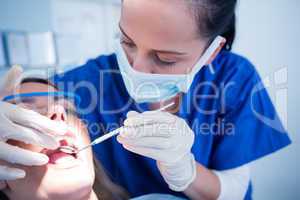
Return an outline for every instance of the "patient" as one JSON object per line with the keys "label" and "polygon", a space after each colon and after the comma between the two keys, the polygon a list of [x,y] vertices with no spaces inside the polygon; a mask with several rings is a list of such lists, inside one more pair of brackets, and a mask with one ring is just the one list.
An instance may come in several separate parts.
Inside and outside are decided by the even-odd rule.
{"label": "patient", "polygon": [[[127,195],[122,189],[111,182],[106,176],[98,162],[94,161],[91,149],[86,150],[77,155],[66,154],[57,150],[49,150],[37,146],[25,144],[17,141],[10,140],[8,143],[36,152],[40,152],[46,154],[49,158],[49,163],[44,166],[35,167],[13,166],[26,170],[26,177],[23,179],[6,182],[6,188],[1,192],[0,197],[1,200],[4,198],[11,200],[39,200],[43,199],[56,200],[85,200],[108,199],[128,199]],[[68,132],[61,136],[57,136],[57,139],[62,146],[65,145],[75,147],[81,147],[90,143],[90,140],[86,129],[77,116],[73,98],[67,97],[34,96],[36,97],[16,98],[12,98],[7,101],[16,104],[28,109],[33,110],[54,120],[60,121],[67,124],[69,128]],[[19,92],[19,94],[37,92],[56,92],[57,88],[49,82],[42,79],[30,78],[22,81]],[[10,164],[2,162],[0,164],[3,164],[14,167]]]}
{"label": "patient", "polygon": [[[110,181],[100,164],[93,157],[91,149],[83,151],[77,155],[68,154],[55,150],[49,150],[34,145],[30,145],[17,141],[9,140],[8,143],[36,152],[45,153],[49,158],[49,162],[46,166],[30,167],[15,165],[0,161],[0,163],[7,166],[20,168],[26,171],[26,177],[23,179],[6,182],[6,188],[0,191],[0,200],[95,200],[99,199],[104,200],[120,200],[129,198],[127,193],[120,187]],[[56,136],[61,146],[71,146],[77,148],[83,147],[91,142],[87,131],[84,125],[78,117],[76,111],[74,104],[78,103],[78,99],[71,94],[62,94],[55,96],[53,92],[58,92],[57,87],[51,83],[43,79],[35,78],[28,78],[23,80],[16,95],[8,96],[6,101],[34,111],[46,116],[53,120],[59,121],[68,125],[69,131],[62,135]],[[182,200],[174,196],[159,194],[148,194],[131,200]],[[32,96],[21,97],[17,95],[30,93],[36,93]]]}

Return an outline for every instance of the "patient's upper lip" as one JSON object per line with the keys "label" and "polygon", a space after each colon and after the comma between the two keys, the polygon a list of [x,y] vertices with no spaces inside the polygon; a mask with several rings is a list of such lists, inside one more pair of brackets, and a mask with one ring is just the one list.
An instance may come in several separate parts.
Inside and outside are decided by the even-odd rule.
{"label": "patient's upper lip", "polygon": [[68,131],[64,133],[66,134],[56,136],[56,137],[59,141],[60,142],[60,146],[69,146],[66,144],[61,144],[62,141],[66,141],[69,144],[74,144],[75,142],[76,137],[77,139],[75,132],[68,130]]}
{"label": "patient's upper lip", "polygon": [[65,138],[66,139],[62,139],[59,141],[59,145],[60,144],[58,148],[54,150],[47,149],[43,149],[41,153],[43,153],[47,155],[48,156],[49,156],[54,153],[60,152],[59,148],[62,146],[69,146],[74,148],[77,149],[76,145],[74,144],[72,140]]}
{"label": "patient's upper lip", "polygon": [[40,152],[47,155],[48,156],[53,155],[51,154],[61,152],[60,149],[60,147],[65,146],[69,146],[75,149],[78,149],[77,145],[75,145],[76,143],[75,144],[77,138],[75,133],[77,132],[73,130],[69,127],[65,134],[61,135],[57,135],[56,138],[59,142],[59,145],[57,149],[53,150],[48,149],[44,149]]}
{"label": "patient's upper lip", "polygon": [[69,130],[63,135],[65,136],[75,138],[76,136],[76,134]]}

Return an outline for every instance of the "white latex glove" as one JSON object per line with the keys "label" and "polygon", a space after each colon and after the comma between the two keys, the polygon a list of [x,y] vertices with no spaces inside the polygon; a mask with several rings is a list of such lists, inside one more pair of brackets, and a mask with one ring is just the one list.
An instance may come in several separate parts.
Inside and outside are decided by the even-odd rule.
{"label": "white latex glove", "polygon": [[164,179],[172,190],[177,191],[184,191],[194,180],[196,176],[196,163],[193,155],[191,152],[191,148],[194,142],[194,134],[187,124],[184,120],[172,114],[166,112],[152,111],[145,112],[140,114],[134,111],[132,111],[127,114],[127,118],[124,123],[125,127],[121,132],[117,139],[127,150],[153,159],[157,161],[157,165]]}
{"label": "white latex glove", "polygon": [[[32,144],[46,148],[53,149],[58,148],[58,143],[52,134],[63,134],[67,130],[64,124],[55,122],[35,112],[21,108],[15,105],[1,101],[0,102],[0,161],[4,161],[8,163],[25,165],[28,166],[34,166],[43,165],[47,163],[49,159],[46,155],[29,151],[6,143],[10,139],[20,141],[25,143]],[[7,74],[4,78],[1,78],[0,91],[0,97],[2,101],[4,96],[10,94],[17,84],[22,73],[22,68],[18,66],[14,66]],[[4,180],[13,180],[25,177],[25,171],[18,169],[0,165],[0,190],[3,185]]]}

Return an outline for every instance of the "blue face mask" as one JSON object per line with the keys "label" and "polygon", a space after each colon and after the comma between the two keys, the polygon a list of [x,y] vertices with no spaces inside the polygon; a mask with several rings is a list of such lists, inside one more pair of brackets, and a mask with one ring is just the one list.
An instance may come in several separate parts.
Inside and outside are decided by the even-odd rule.
{"label": "blue face mask", "polygon": [[159,102],[164,101],[170,99],[175,96],[181,92],[187,93],[196,75],[204,65],[208,62],[211,57],[216,51],[219,48],[224,44],[226,40],[222,36],[217,36],[210,46],[192,69],[191,73],[185,74],[150,74],[137,71],[133,69],[128,60],[123,48],[119,41],[117,44],[116,54],[121,74],[125,84],[127,90],[131,97],[138,103],[147,103]]}

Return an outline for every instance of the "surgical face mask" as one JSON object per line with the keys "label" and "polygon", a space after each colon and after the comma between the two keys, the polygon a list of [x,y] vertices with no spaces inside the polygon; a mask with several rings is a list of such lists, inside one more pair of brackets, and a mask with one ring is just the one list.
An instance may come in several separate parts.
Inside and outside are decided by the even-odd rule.
{"label": "surgical face mask", "polygon": [[226,40],[222,37],[218,36],[212,43],[192,69],[191,73],[185,74],[155,74],[145,73],[134,70],[130,64],[122,46],[119,41],[117,44],[116,53],[118,62],[121,74],[125,84],[127,90],[131,97],[138,103],[149,103],[165,101],[174,97],[181,92],[187,93],[192,84],[193,80],[202,67],[208,62],[211,57],[215,52]]}

